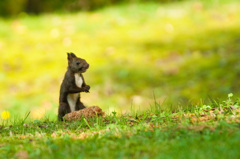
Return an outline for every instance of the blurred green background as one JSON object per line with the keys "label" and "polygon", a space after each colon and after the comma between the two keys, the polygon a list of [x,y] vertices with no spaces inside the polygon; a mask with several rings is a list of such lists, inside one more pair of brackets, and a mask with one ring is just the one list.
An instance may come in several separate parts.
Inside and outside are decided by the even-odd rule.
{"label": "blurred green background", "polygon": [[135,0],[130,1],[122,0],[95,0],[91,1],[85,0],[56,0],[52,1],[42,0],[0,0],[0,7],[0,96],[0,112],[5,110],[9,111],[12,117],[23,117],[29,110],[31,118],[39,118],[46,116],[54,119],[56,118],[60,85],[67,67],[67,59],[66,52],[72,52],[88,61],[90,65],[89,70],[84,74],[86,82],[91,86],[90,93],[82,93],[82,101],[88,106],[97,105],[108,111],[128,112],[132,110],[143,110],[149,108],[156,101],[161,103],[165,101],[163,105],[171,107],[186,106],[190,103],[197,103],[210,97],[214,99],[225,98],[230,91],[235,97],[240,95],[240,12],[240,0],[192,0],[186,1],[154,0],[147,1]]}

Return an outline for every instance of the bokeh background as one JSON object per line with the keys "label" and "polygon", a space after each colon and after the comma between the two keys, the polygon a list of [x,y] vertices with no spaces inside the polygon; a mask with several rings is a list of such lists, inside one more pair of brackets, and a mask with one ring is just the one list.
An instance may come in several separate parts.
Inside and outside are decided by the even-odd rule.
{"label": "bokeh background", "polygon": [[91,0],[0,0],[0,112],[9,111],[12,118],[23,117],[30,111],[30,117],[36,119],[46,117],[56,119],[60,85],[67,67],[67,52],[72,52],[88,61],[90,65],[89,70],[84,74],[86,82],[91,86],[90,93],[82,93],[82,100],[87,106],[98,105],[108,112],[115,111],[124,113],[135,110],[145,110],[152,106],[155,102],[162,103],[162,107],[185,107],[199,103],[210,98],[215,99],[225,99],[228,93],[233,93],[237,98],[240,94],[240,1],[236,0],[137,0]]}

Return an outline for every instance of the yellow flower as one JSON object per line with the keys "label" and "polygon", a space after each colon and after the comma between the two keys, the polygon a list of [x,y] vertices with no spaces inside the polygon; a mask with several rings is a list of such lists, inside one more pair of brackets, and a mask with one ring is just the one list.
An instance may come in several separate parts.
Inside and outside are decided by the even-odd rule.
{"label": "yellow flower", "polygon": [[10,117],[10,113],[7,111],[3,111],[1,114],[2,119],[4,119],[4,120],[9,118]]}

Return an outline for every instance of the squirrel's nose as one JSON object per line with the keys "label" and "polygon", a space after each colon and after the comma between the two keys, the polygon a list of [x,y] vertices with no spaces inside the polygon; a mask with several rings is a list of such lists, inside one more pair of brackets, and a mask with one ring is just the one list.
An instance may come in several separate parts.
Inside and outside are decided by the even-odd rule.
{"label": "squirrel's nose", "polygon": [[89,68],[89,64],[86,64],[85,67],[88,68]]}

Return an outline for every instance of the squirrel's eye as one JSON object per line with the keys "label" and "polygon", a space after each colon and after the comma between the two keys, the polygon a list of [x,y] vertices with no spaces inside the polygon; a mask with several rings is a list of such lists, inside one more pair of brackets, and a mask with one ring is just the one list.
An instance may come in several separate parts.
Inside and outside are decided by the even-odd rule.
{"label": "squirrel's eye", "polygon": [[78,61],[75,63],[78,65],[81,63]]}

